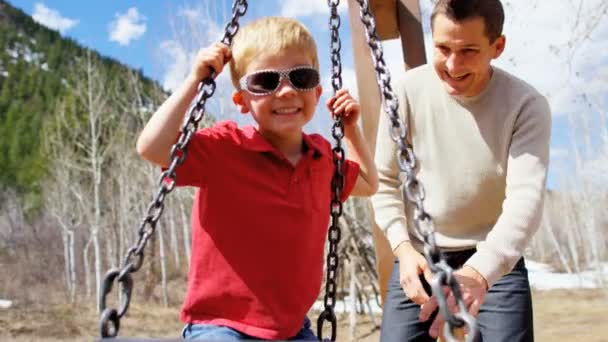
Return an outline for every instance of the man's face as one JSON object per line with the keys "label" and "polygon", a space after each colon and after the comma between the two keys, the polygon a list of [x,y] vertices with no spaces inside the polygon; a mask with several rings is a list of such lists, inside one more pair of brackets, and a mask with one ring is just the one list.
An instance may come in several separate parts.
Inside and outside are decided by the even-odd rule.
{"label": "man's face", "polygon": [[469,97],[478,95],[486,86],[491,77],[491,60],[499,57],[504,49],[506,40],[503,35],[491,43],[485,33],[485,25],[482,17],[477,17],[458,22],[453,21],[441,13],[434,18],[432,34],[434,47],[433,62],[434,68],[449,94]]}

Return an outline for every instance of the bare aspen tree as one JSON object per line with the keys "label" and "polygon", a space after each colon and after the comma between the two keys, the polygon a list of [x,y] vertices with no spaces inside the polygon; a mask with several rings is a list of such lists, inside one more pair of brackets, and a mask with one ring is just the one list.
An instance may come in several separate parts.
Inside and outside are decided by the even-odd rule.
{"label": "bare aspen tree", "polygon": [[186,209],[183,200],[179,200],[179,209],[183,234],[182,233],[185,253],[188,263],[189,264],[191,256],[191,236],[190,221],[186,213]]}
{"label": "bare aspen tree", "polygon": [[349,265],[350,275],[350,289],[349,293],[350,301],[350,318],[349,341],[356,341],[356,336],[357,314],[358,313],[357,306],[357,286],[356,282],[357,274],[357,267],[356,260],[350,259]]}
{"label": "bare aspen tree", "polygon": [[66,288],[70,302],[74,303],[76,294],[76,269],[74,243],[74,233],[75,227],[81,224],[82,219],[73,208],[74,203],[70,198],[70,183],[73,179],[69,174],[69,170],[65,168],[60,164],[53,168],[53,176],[47,191],[48,196],[46,206],[47,209],[57,222],[62,232],[62,236],[64,251],[64,262],[65,266],[64,270],[66,283]]}
{"label": "bare aspen tree", "polygon": [[[180,265],[180,257],[178,241],[178,236],[176,218],[176,213],[178,212],[178,208],[172,206],[168,213],[170,241],[171,250],[173,251],[174,264],[177,270]],[[178,201],[171,201],[172,205],[173,204]]]}
{"label": "bare aspen tree", "polygon": [[163,229],[157,229],[156,232],[159,238],[159,259],[161,274],[161,293],[164,307],[168,307],[168,300],[167,277],[166,266],[165,249],[165,245],[164,238]]}
{"label": "bare aspen tree", "polygon": [[[88,272],[89,254],[89,248],[93,247],[96,296],[99,301],[99,296],[102,266],[102,255],[100,238],[102,223],[102,177],[103,167],[106,156],[106,147],[103,140],[107,138],[106,128],[112,119],[108,112],[108,101],[105,76],[100,72],[97,62],[88,51],[85,56],[75,64],[74,72],[66,83],[73,97],[66,109],[71,111],[71,117],[66,119],[66,126],[62,127],[63,141],[74,148],[74,157],[69,166],[75,171],[79,171],[83,177],[83,182],[90,186],[90,191],[88,195],[86,211],[93,213],[85,224],[89,227],[90,236],[84,251],[85,268]],[[87,288],[91,281],[87,280]]]}
{"label": "bare aspen tree", "polygon": [[[69,301],[73,303],[75,301],[76,287],[75,253],[74,246],[74,228],[82,222],[81,217],[77,216],[78,211],[73,211],[73,202],[70,189],[74,180],[72,172],[67,166],[71,157],[71,151],[65,147],[63,143],[58,141],[59,133],[52,131],[45,135],[46,139],[45,146],[52,160],[52,166],[49,178],[45,184],[45,191],[48,195],[45,199],[45,208],[57,222],[61,230],[64,250],[64,273]],[[62,105],[58,106],[60,112],[57,117],[62,118],[64,114]]]}
{"label": "bare aspen tree", "polygon": [[552,227],[551,219],[549,215],[545,215],[543,218],[545,228],[549,235],[551,243],[553,244],[557,253],[562,266],[568,273],[572,273],[572,270],[569,264],[567,259],[563,253],[559,242],[554,232],[553,225]]}
{"label": "bare aspen tree", "polygon": [[[156,271],[158,263],[157,252],[158,248],[157,245],[158,237],[158,233],[151,235],[147,246],[146,247],[146,261],[144,261],[144,272],[143,293],[144,299],[147,301],[151,299],[154,293],[154,289],[158,281],[158,272]],[[157,233],[160,229],[157,227]]]}
{"label": "bare aspen tree", "polygon": [[85,245],[83,249],[83,264],[85,280],[85,291],[86,297],[91,297],[92,293],[91,267],[91,263],[90,258],[89,251],[92,244],[92,240],[90,238]]}

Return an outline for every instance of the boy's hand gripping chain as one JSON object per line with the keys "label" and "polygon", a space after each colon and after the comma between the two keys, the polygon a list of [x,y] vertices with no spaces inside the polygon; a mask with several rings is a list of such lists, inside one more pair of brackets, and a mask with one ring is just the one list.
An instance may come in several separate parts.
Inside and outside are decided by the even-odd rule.
{"label": "boy's hand gripping chain", "polygon": [[[342,214],[343,208],[341,200],[341,193],[343,189],[344,181],[344,176],[342,172],[342,166],[345,159],[345,154],[342,144],[342,138],[344,137],[343,124],[340,116],[333,112],[334,123],[332,127],[332,135],[335,140],[335,145],[332,152],[335,169],[331,184],[333,190],[330,208],[331,222],[328,232],[329,248],[326,261],[327,272],[325,288],[324,305],[324,310],[320,315],[317,322],[317,335],[319,340],[323,340],[322,333],[324,320],[331,322],[331,341],[336,341],[337,322],[334,310],[336,299],[336,292],[337,286],[336,282],[338,265],[338,245],[341,235],[341,230],[339,224],[339,219]],[[339,4],[339,0],[328,0],[328,4],[330,8],[330,16],[329,23],[331,35],[330,47],[332,68],[331,71],[331,79],[334,92],[334,97],[338,90],[342,88],[342,81],[341,74],[342,68],[340,56],[341,46],[341,42],[339,36],[340,19],[337,8]]]}
{"label": "boy's hand gripping chain", "polygon": [[[361,20],[366,29],[366,35],[375,67],[378,85],[382,94],[384,110],[388,114],[392,124],[389,132],[393,141],[400,147],[396,157],[401,171],[405,176],[405,182],[402,189],[404,197],[415,207],[414,217],[416,231],[424,238],[424,254],[430,268],[434,275],[430,285],[439,305],[440,310],[446,321],[443,334],[447,341],[458,341],[453,333],[456,328],[467,326],[469,331],[464,341],[474,341],[477,335],[477,326],[475,318],[469,313],[462,297],[458,281],[454,277],[452,268],[448,265],[435,240],[432,218],[425,210],[423,204],[425,194],[423,184],[418,181],[415,175],[416,159],[412,146],[407,140],[408,130],[407,124],[398,117],[398,100],[393,91],[390,82],[390,75],[383,57],[382,45],[377,37],[375,20],[369,9],[369,0],[355,0],[359,3]],[[455,313],[450,312],[443,290],[443,286],[448,286],[452,292],[457,303],[459,311]]]}
{"label": "boy's hand gripping chain", "polygon": [[[178,140],[171,149],[171,164],[159,177],[159,188],[153,200],[149,206],[146,214],[139,227],[139,239],[127,252],[122,269],[114,268],[107,272],[103,281],[100,296],[100,333],[102,338],[112,338],[117,336],[120,326],[120,320],[127,312],[131,298],[133,283],[131,274],[139,270],[143,263],[145,246],[148,240],[155,232],[156,225],[163,213],[165,196],[175,188],[176,176],[175,169],[186,160],[188,145],[205,113],[205,101],[214,94],[216,86],[214,79],[216,75],[213,71],[211,76],[199,83],[197,95],[188,111],[187,117],[182,127]],[[232,18],[225,27],[225,32],[221,42],[230,46],[239,28],[239,18],[246,13],[248,5],[246,0],[234,0],[232,7]],[[111,291],[114,280],[117,280],[121,288],[122,297],[119,310],[106,307],[106,299]]]}

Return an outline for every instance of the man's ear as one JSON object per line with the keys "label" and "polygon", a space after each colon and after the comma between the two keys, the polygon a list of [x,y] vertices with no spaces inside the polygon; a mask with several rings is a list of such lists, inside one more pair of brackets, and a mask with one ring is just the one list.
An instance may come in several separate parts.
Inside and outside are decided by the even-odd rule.
{"label": "man's ear", "polygon": [[242,91],[238,90],[234,92],[233,91],[232,98],[233,102],[236,106],[239,111],[244,114],[250,112],[249,108],[244,100]]}
{"label": "man's ear", "polygon": [[319,85],[315,88],[315,92],[316,96],[318,102],[320,98],[320,97],[322,94],[322,87],[323,86]]}
{"label": "man's ear", "polygon": [[493,43],[494,47],[494,51],[493,58],[494,59],[498,58],[504,51],[506,44],[506,39],[505,35],[501,35],[501,36],[497,38],[495,42]]}

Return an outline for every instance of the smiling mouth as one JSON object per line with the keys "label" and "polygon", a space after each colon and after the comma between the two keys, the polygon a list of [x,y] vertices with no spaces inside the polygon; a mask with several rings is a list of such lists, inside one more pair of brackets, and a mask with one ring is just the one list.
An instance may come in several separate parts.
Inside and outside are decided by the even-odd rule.
{"label": "smiling mouth", "polygon": [[297,107],[291,107],[287,108],[283,108],[272,110],[273,114],[282,115],[291,115],[299,113],[301,110],[301,108]]}
{"label": "smiling mouth", "polygon": [[447,79],[454,81],[461,81],[465,79],[472,74],[468,73],[467,73],[459,75],[451,75],[450,73],[446,72],[445,73]]}

